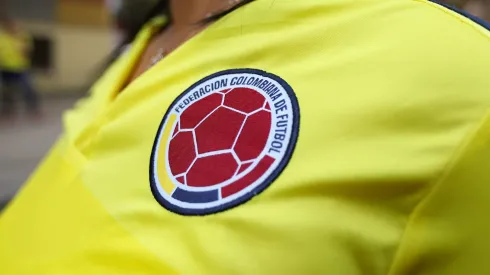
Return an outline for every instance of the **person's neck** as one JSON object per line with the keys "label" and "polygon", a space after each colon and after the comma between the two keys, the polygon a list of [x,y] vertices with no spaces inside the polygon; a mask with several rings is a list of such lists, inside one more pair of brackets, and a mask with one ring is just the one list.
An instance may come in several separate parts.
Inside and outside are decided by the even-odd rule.
{"label": "person's neck", "polygon": [[219,12],[223,9],[227,8],[228,0],[170,0],[170,9],[172,16],[173,24],[176,26],[188,26],[196,23],[204,19],[208,14],[213,13]]}

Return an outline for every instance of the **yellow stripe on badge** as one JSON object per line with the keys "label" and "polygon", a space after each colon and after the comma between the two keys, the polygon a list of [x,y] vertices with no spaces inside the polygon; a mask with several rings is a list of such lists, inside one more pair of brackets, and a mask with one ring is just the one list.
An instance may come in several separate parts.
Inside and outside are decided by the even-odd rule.
{"label": "yellow stripe on badge", "polygon": [[167,160],[167,154],[166,156],[168,140],[170,139],[173,127],[177,118],[175,114],[173,114],[168,117],[165,127],[161,133],[160,144],[157,154],[157,162],[156,160],[157,167],[158,179],[161,186],[166,193],[170,195],[172,194],[176,187],[176,186],[169,177],[168,172],[166,158]]}

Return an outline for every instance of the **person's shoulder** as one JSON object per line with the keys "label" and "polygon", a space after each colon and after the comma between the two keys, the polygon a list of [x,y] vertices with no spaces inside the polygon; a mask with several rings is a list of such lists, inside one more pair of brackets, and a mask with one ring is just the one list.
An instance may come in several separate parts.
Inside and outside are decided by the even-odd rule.
{"label": "person's shoulder", "polygon": [[[490,43],[490,24],[484,20],[467,12],[450,5],[442,3],[438,1],[428,0],[405,0],[398,3],[398,10],[399,16],[398,20],[404,21],[408,20],[414,28],[418,30],[420,34],[430,35],[439,34],[439,36],[445,34],[452,38],[457,37],[459,40],[464,39],[481,40]],[[405,20],[401,19],[405,16]]]}
{"label": "person's shoulder", "polygon": [[[343,2],[342,6],[338,4],[339,10],[336,21],[343,18],[350,18],[349,22],[357,21],[362,23],[362,29],[368,28],[391,32],[391,40],[404,41],[410,40],[411,46],[425,48],[429,50],[431,46],[439,46],[444,43],[444,48],[453,49],[467,46],[471,44],[474,54],[476,49],[480,45],[487,47],[490,42],[490,23],[456,7],[434,0],[401,0],[397,1],[385,0],[366,0],[356,5],[350,0],[340,0],[335,2]],[[319,0],[323,3],[329,1]],[[463,52],[467,55],[471,52]],[[327,18],[327,14],[322,15]]]}
{"label": "person's shoulder", "polygon": [[390,2],[384,5],[382,4],[377,4],[384,7],[385,12],[380,12],[378,21],[386,23],[393,32],[393,38],[408,42],[414,47],[423,48],[429,51],[437,51],[451,53],[453,58],[456,55],[468,57],[483,54],[488,54],[488,47],[490,44],[490,24],[483,20],[469,13],[449,5],[441,3],[437,1],[425,0],[414,0],[392,1],[381,0],[377,2]]}
{"label": "person's shoulder", "polygon": [[490,87],[490,79],[488,75],[490,68],[490,25],[484,21],[456,8],[433,1],[422,0],[382,1],[386,3],[384,7],[387,11],[379,14],[376,25],[380,30],[376,33],[382,33],[385,43],[387,57],[394,56],[398,64],[393,65],[406,71],[407,77],[403,79],[412,82],[404,84],[418,87],[422,90],[436,92],[440,95],[442,101],[454,99],[460,100],[472,98],[483,108],[490,108],[490,95],[487,91]]}

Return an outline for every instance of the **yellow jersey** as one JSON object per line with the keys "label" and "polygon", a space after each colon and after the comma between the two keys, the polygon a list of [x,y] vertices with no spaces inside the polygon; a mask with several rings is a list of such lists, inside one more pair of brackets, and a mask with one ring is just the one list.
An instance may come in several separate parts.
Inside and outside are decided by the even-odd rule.
{"label": "yellow jersey", "polygon": [[30,64],[30,60],[28,54],[31,46],[31,42],[30,38],[28,34],[22,31],[15,35],[4,30],[0,29],[0,69],[3,70],[13,72],[23,71],[29,68]]}
{"label": "yellow jersey", "polygon": [[0,273],[14,275],[208,274],[213,275],[245,274],[262,275],[278,274],[411,275],[490,274],[488,255],[490,248],[488,212],[490,208],[490,77],[490,35],[482,26],[440,5],[422,0],[301,0],[258,0],[224,17],[165,58],[127,86],[122,88],[153,33],[151,24],[143,29],[132,45],[94,86],[90,96],[65,115],[63,135],[0,219]]}

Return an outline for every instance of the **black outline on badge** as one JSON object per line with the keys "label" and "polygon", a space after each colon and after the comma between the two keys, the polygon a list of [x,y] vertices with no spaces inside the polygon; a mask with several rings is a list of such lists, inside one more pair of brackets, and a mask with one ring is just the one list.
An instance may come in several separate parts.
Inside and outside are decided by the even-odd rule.
{"label": "black outline on badge", "polygon": [[[169,107],[161,121],[154,140],[150,161],[150,186],[153,196],[160,205],[166,209],[176,214],[186,216],[203,216],[215,214],[229,210],[239,206],[247,202],[267,189],[280,175],[284,170],[291,159],[298,140],[300,123],[300,110],[297,98],[292,87],[284,80],[279,76],[257,69],[228,69],[210,75],[200,80],[188,88],[175,99]],[[202,209],[190,209],[179,207],[169,202],[160,195],[153,177],[154,172],[153,165],[156,152],[156,147],[158,139],[166,120],[174,105],[191,90],[202,83],[210,79],[224,75],[239,73],[248,73],[261,75],[276,80],[285,90],[290,98],[293,110],[293,118],[292,131],[289,144],[285,154],[278,166],[264,182],[258,185],[255,189],[239,198],[224,204],[210,208]]]}

